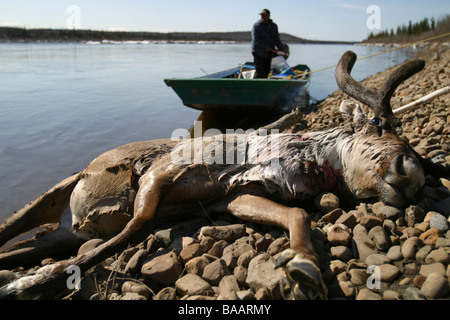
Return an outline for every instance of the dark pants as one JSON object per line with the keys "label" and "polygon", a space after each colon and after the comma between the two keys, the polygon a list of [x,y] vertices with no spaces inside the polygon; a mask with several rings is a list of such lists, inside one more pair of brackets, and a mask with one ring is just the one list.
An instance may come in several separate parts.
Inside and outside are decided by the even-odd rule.
{"label": "dark pants", "polygon": [[269,72],[270,74],[271,63],[272,57],[265,58],[258,56],[255,54],[253,54],[254,58],[254,62],[256,70],[256,72],[254,78],[268,78]]}

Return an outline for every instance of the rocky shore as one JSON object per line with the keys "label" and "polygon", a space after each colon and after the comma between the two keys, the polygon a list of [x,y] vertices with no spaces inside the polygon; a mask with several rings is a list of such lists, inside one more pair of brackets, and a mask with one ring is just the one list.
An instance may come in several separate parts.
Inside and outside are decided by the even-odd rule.
{"label": "rocky shore", "polygon": [[[427,175],[425,188],[415,203],[404,209],[399,209],[374,201],[359,202],[352,199],[342,199],[328,192],[306,202],[304,207],[311,216],[311,236],[315,248],[320,257],[320,266],[330,299],[371,300],[415,300],[450,299],[450,218],[450,180]],[[221,300],[258,300],[283,298],[283,291],[280,284],[284,274],[283,269],[275,269],[275,262],[280,252],[289,247],[289,234],[285,230],[241,221],[230,215],[206,216],[158,230],[139,245],[108,259],[84,275],[79,289],[63,292],[55,299],[174,300],[216,299]],[[401,136],[411,144],[419,154],[437,163],[450,164],[450,95],[447,94],[421,105],[417,110],[402,114],[403,130]],[[425,69],[402,84],[395,93],[392,100],[393,108],[399,107],[450,84],[450,50],[446,46],[422,56],[426,61]],[[294,127],[290,131],[307,131],[322,130],[345,123],[338,109],[339,101],[350,98],[338,90],[321,102]],[[36,269],[21,269],[0,272],[0,282],[6,282]],[[364,85],[379,89],[388,70],[364,80]],[[80,253],[98,246],[103,240],[95,239],[84,244],[80,249]],[[53,259],[45,259],[40,265],[52,263]]]}

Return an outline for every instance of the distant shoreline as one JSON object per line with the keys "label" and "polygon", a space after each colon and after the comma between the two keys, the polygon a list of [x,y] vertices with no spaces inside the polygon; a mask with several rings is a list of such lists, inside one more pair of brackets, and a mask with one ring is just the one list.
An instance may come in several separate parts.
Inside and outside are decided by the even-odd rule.
{"label": "distant shoreline", "polygon": [[[251,43],[251,31],[223,32],[207,32],[203,33],[191,32],[172,32],[168,33],[150,32],[103,31],[89,30],[49,29],[28,29],[9,27],[0,27],[0,43],[68,43],[79,42],[84,43],[89,42],[94,43],[98,42],[113,43],[119,42],[154,43],[217,43],[221,44],[226,43]],[[281,41],[291,44],[355,44],[360,42],[352,41],[324,41],[303,39],[286,33],[280,33]]]}

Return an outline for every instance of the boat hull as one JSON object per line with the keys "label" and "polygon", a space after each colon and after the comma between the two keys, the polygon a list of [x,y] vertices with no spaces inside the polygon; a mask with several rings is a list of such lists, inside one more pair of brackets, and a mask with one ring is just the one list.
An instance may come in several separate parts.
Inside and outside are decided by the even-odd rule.
{"label": "boat hull", "polygon": [[196,78],[194,79],[168,79],[164,80],[177,94],[186,106],[201,110],[232,108],[264,108],[277,110],[283,112],[288,112],[292,101],[301,91],[308,84],[307,80],[254,79],[227,79]]}

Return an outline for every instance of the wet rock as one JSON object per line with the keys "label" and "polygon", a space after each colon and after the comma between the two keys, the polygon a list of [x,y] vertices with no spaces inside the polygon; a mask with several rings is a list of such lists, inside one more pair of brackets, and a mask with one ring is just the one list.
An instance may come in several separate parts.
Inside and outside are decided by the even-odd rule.
{"label": "wet rock", "polygon": [[445,277],[438,273],[431,273],[426,279],[421,288],[421,292],[427,297],[434,299],[445,298],[449,292],[449,283]]}
{"label": "wet rock", "polygon": [[192,274],[188,274],[178,279],[175,283],[175,286],[177,291],[180,296],[189,295],[193,296],[194,295],[200,295],[213,296],[214,292],[210,284],[199,276]]}
{"label": "wet rock", "polygon": [[246,281],[249,286],[256,292],[260,289],[264,289],[270,298],[275,299],[281,299],[280,288],[280,282],[284,277],[284,273],[281,268],[275,269],[275,261],[270,254],[263,253],[252,259],[249,265],[248,271],[248,275]]}
{"label": "wet rock", "polygon": [[161,284],[166,285],[174,284],[181,274],[183,270],[181,266],[178,261],[177,255],[173,252],[164,251],[149,258],[149,260],[142,265],[141,271],[142,275],[156,282]]}

